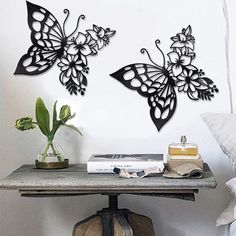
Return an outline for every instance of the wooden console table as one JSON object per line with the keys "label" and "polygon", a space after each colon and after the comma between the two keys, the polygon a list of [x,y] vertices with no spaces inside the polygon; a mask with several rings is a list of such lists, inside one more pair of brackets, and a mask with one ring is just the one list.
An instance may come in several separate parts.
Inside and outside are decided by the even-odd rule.
{"label": "wooden console table", "polygon": [[[212,189],[216,187],[216,181],[211,171],[205,162],[204,167],[203,179],[168,179],[161,176],[135,179],[126,179],[120,178],[115,174],[88,174],[86,170],[86,165],[71,165],[68,169],[54,170],[43,170],[37,169],[32,165],[24,165],[13,172],[4,179],[0,181],[0,189],[5,190],[18,190],[22,197],[46,197],[73,196],[95,194],[109,195],[109,207],[104,209],[86,220],[75,225],[73,236],[87,236],[91,235],[102,236],[107,236],[140,235],[140,233],[135,233],[135,230],[130,227],[133,223],[133,227],[139,227],[127,216],[132,214],[126,209],[118,210],[118,195],[123,194],[129,194],[148,195],[160,197],[168,197],[194,201],[194,194],[198,192],[200,188],[210,188]],[[93,221],[92,226],[97,225],[103,229],[96,234],[81,234],[82,230],[89,227],[87,221]],[[118,222],[125,230],[118,229],[119,233],[114,232],[114,218],[118,218]],[[141,222],[145,222],[144,216],[135,215],[136,219]],[[152,232],[142,233],[142,236],[149,236],[154,235],[154,231],[151,229]],[[146,224],[152,226],[146,217]],[[101,218],[100,223],[96,224],[98,218]]]}

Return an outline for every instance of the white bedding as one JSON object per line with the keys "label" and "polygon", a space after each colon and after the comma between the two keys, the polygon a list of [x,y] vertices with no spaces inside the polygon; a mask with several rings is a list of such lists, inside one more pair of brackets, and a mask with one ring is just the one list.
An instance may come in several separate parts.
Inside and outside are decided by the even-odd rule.
{"label": "white bedding", "polygon": [[[215,138],[219,144],[223,152],[230,158],[234,171],[236,171],[236,114],[208,113],[202,114],[202,118],[205,122]],[[232,197],[232,200],[229,205],[221,214],[217,220],[216,224],[219,228],[218,236],[236,236],[236,177],[226,183],[226,187]]]}
{"label": "white bedding", "polygon": [[205,122],[215,138],[219,144],[223,152],[230,158],[232,165],[233,169],[236,170],[236,115],[234,114],[214,113],[205,113],[201,115],[202,118]]}
{"label": "white bedding", "polygon": [[236,221],[235,221],[230,224],[223,226],[219,227],[219,230],[217,236],[236,236]]}
{"label": "white bedding", "polygon": [[[235,221],[236,219],[236,178],[234,178],[232,179],[226,183],[226,188],[232,197],[232,200],[227,208],[223,211],[219,217],[216,222],[216,225],[219,226],[227,225]],[[235,234],[236,236],[236,233]]]}
{"label": "white bedding", "polygon": [[236,221],[235,221],[232,223],[231,224],[228,228],[228,235],[226,236],[236,236]]}

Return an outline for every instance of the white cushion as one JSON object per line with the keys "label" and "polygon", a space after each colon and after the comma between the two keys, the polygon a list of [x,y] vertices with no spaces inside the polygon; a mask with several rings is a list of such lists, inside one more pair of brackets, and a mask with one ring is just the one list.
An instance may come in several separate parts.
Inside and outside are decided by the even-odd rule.
{"label": "white cushion", "polygon": [[236,178],[233,178],[227,182],[226,185],[227,190],[228,190],[234,199],[230,202],[229,206],[224,210],[218,218],[216,222],[216,225],[219,226],[228,224],[232,222],[236,219],[236,184]]}
{"label": "white cushion", "polygon": [[234,114],[213,113],[205,113],[201,115],[201,116],[204,121],[205,122],[215,138],[219,144],[223,152],[231,159],[233,168],[236,169],[236,119],[236,115]]}
{"label": "white cushion", "polygon": [[235,221],[230,225],[229,234],[230,232],[229,236],[235,236],[236,234],[236,221]]}
{"label": "white cushion", "polygon": [[229,224],[235,220],[236,218],[235,209],[236,211],[236,200],[234,200],[236,199],[232,200],[226,209],[221,213],[216,222],[216,226],[220,226]]}

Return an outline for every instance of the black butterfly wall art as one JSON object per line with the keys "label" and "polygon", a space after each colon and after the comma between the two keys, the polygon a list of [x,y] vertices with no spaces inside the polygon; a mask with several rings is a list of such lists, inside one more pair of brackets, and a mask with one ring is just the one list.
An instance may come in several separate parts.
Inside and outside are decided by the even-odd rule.
{"label": "black butterfly wall art", "polygon": [[161,54],[163,58],[163,64],[159,65],[152,60],[148,51],[144,48],[141,49],[141,53],[146,53],[152,64],[139,63],[131,64],[126,66],[111,74],[111,76],[118,80],[125,86],[130,89],[135,90],[141,95],[147,98],[150,109],[150,115],[158,131],[166,124],[173,115],[176,109],[177,101],[176,91],[186,93],[191,100],[206,100],[210,101],[211,99],[218,90],[211,79],[207,78],[202,70],[193,65],[192,62],[196,55],[194,51],[195,38],[192,35],[191,25],[186,28],[183,28],[181,33],[176,34],[176,36],[171,37],[172,43],[170,47],[172,51],[167,54],[168,58],[167,64],[163,51],[159,47],[160,40],[156,40],[155,44],[158,50]]}
{"label": "black butterfly wall art", "polygon": [[32,44],[25,55],[22,56],[18,63],[16,70],[14,74],[37,75],[42,73],[50,69],[59,60],[58,66],[61,72],[59,78],[62,85],[64,85],[70,94],[79,94],[84,95],[86,89],[87,83],[86,75],[89,71],[87,57],[96,55],[98,51],[108,45],[110,39],[116,32],[107,28],[100,27],[94,24],[92,29],[88,29],[85,33],[79,32],[79,24],[81,20],[86,18],[83,14],[79,16],[75,30],[71,34],[67,35],[65,31],[65,25],[70,13],[68,9],[64,9],[65,17],[62,27],[52,13],[40,6],[27,2],[28,18],[28,25],[31,31],[31,40]]}

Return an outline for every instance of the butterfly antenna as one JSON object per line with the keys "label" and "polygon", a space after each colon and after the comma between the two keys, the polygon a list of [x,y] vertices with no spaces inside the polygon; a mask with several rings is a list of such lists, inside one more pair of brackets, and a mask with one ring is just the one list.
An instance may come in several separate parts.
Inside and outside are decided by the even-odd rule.
{"label": "butterfly antenna", "polygon": [[165,67],[166,62],[165,61],[165,57],[163,52],[160,48],[159,46],[160,42],[160,41],[158,38],[155,42],[155,44],[157,48],[161,53],[163,58],[163,67]]}
{"label": "butterfly antenna", "polygon": [[85,14],[84,16],[83,14],[79,16],[77,22],[77,24],[75,30],[67,37],[69,38],[70,37],[78,30],[80,19],[84,20],[85,18]]}
{"label": "butterfly antenna", "polygon": [[143,54],[146,53],[149,59],[152,63],[158,67],[161,67],[155,63],[150,56],[150,55],[146,48],[143,48],[139,51]]}
{"label": "butterfly antenna", "polygon": [[68,9],[64,9],[64,11],[63,11],[66,15],[66,17],[63,23],[63,31],[64,35],[66,35],[65,32],[65,24],[68,18],[70,13]]}

